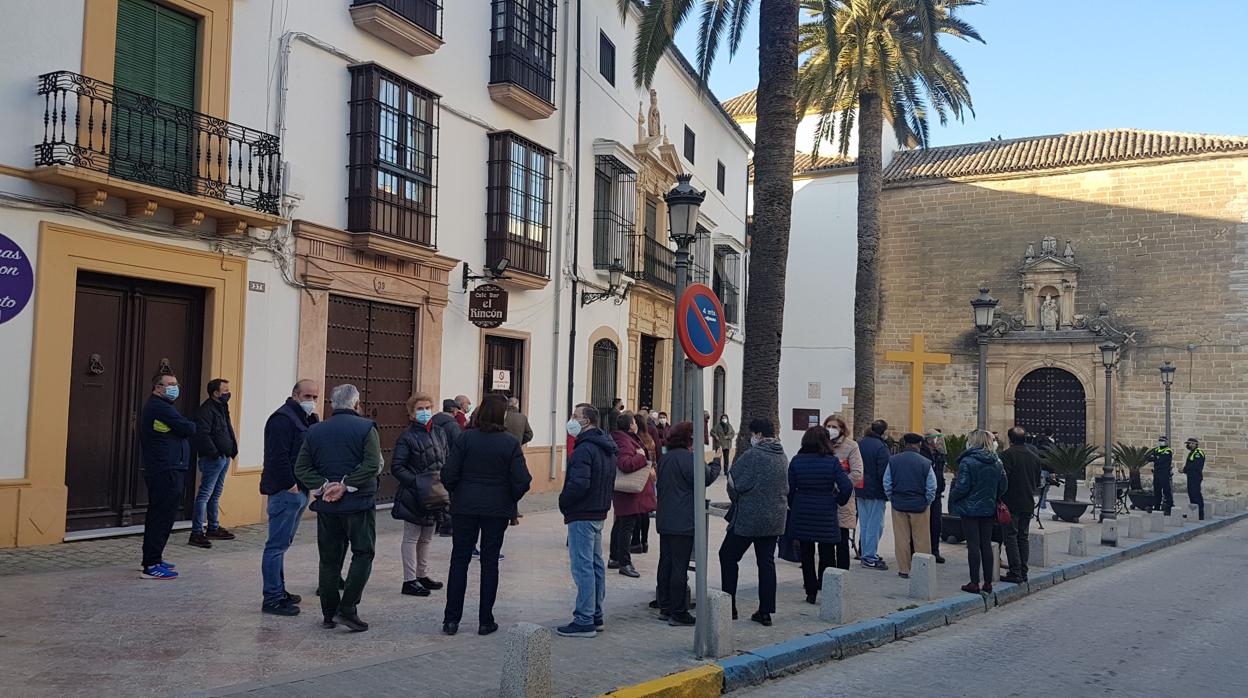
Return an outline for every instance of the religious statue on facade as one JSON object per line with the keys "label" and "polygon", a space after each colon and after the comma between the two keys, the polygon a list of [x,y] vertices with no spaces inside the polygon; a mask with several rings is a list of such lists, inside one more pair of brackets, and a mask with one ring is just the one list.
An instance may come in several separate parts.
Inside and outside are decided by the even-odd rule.
{"label": "religious statue on facade", "polygon": [[1058,329],[1059,315],[1058,304],[1051,295],[1046,295],[1045,300],[1041,303],[1040,312],[1040,329],[1044,331],[1055,331]]}
{"label": "religious statue on facade", "polygon": [[658,103],[657,91],[651,87],[650,92],[650,105],[647,122],[647,133],[650,138],[658,137],[661,133],[661,120]]}
{"label": "religious statue on facade", "polygon": [[1046,236],[1041,240],[1041,252],[1042,256],[1048,256],[1053,257],[1057,256],[1057,241],[1054,237]]}

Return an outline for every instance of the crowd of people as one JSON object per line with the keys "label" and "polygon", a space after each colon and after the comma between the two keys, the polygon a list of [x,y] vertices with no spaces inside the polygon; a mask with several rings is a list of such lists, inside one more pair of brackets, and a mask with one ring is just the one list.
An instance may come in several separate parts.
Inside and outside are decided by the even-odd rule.
{"label": "crowd of people", "polygon": [[[902,435],[898,448],[887,441],[888,423],[877,419],[857,441],[838,415],[804,431],[798,452],[789,458],[768,418],[749,422],[749,447],[730,459],[737,435],[727,415],[702,414],[704,443],[712,457],[701,463],[694,457],[694,422],[670,423],[666,414],[644,407],[631,413],[618,398],[605,411],[588,404],[576,404],[567,422],[568,458],[558,504],[566,526],[570,573],[576,589],[571,622],[556,629],[561,636],[592,638],[602,631],[608,569],[633,580],[641,577],[632,556],[648,554],[651,518],[659,540],[653,607],[669,626],[694,625],[687,577],[694,548],[696,468],[703,468],[707,485],[724,475],[728,497],[727,530],[718,551],[722,589],[732,597],[732,617],[736,619],[740,560],[753,547],[758,575],[758,607],[749,619],[769,627],[776,609],[776,557],[800,563],[806,602],[816,605],[826,568],[850,569],[854,541],[863,569],[889,570],[878,548],[890,506],[897,575],[908,578],[915,553],[932,554],[939,565],[947,450],[940,430]],[[475,410],[467,395],[445,400],[435,414],[433,396],[417,393],[406,402],[410,424],[395,443],[390,470],[398,485],[390,515],[401,522],[402,594],[425,597],[446,588],[442,632],[454,636],[462,620],[469,568],[475,556],[481,567],[477,633],[487,635],[499,630],[492,611],[499,589],[499,563],[508,526],[519,524],[518,504],[532,485],[523,449],[534,435],[516,399],[488,394]],[[357,610],[375,557],[377,498],[384,465],[378,425],[359,413],[360,390],[347,383],[330,391],[331,415],[319,417],[320,387],[302,379],[266,423],[260,492],[267,496],[268,536],[262,559],[262,612],[283,616],[299,615],[302,599],[285,588],[284,559],[307,507],[317,513],[318,593],[324,628],[369,629]],[[175,375],[158,375],[142,415],[142,448],[150,502],[143,544],[142,577],[160,580],[177,579],[176,567],[163,557],[193,455],[200,474],[189,544],[204,547],[235,537],[219,523],[218,508],[228,464],[239,452],[228,409],[230,382],[214,378],[194,421],[173,407],[181,392]],[[1012,427],[1004,450],[994,432],[971,431],[948,489],[948,510],[960,518],[967,543],[969,582],[961,588],[970,593],[992,592],[994,527],[1000,526],[1009,569],[1002,581],[1027,581],[1029,527],[1048,476],[1042,454],[1054,445],[1051,433],[1032,439],[1020,427]],[[1168,478],[1173,454],[1163,438],[1151,453],[1164,509],[1172,507]],[[446,583],[434,580],[429,561],[430,545],[438,532],[453,539]],[[1192,438],[1185,467],[1193,502],[1204,509],[1199,490],[1205,456]]]}

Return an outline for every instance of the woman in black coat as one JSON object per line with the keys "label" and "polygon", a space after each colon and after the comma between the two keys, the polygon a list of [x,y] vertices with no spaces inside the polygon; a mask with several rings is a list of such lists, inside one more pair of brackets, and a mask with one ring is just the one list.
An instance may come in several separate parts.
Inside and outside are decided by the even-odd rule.
{"label": "woman in black coat", "polygon": [[421,505],[418,484],[421,473],[442,471],[448,454],[448,448],[444,431],[432,425],[432,398],[425,394],[416,394],[406,402],[412,424],[399,438],[393,452],[392,474],[400,482],[391,513],[394,518],[405,521],[401,549],[405,580],[401,589],[402,595],[429,596],[431,592],[442,588],[443,584],[428,577],[428,552],[440,512],[428,511]]}
{"label": "woman in black coat", "polygon": [[[802,439],[800,450],[789,464],[789,502],[790,510],[789,535],[800,543],[803,578],[807,602],[815,605],[822,583],[823,570],[834,564],[836,544],[842,539],[837,507],[846,505],[853,494],[853,483],[836,457],[826,427],[818,426],[807,430]],[[815,556],[816,544],[819,552],[818,568],[816,572]]]}
{"label": "woman in black coat", "polygon": [[506,529],[518,502],[530,488],[531,477],[519,442],[505,430],[504,422],[507,400],[502,395],[489,395],[484,398],[475,415],[477,427],[464,432],[451,447],[450,455],[442,472],[442,481],[450,493],[453,539],[443,633],[455,635],[462,616],[468,569],[474,548],[480,540],[481,585],[478,634],[487,635],[498,630],[492,611],[498,588],[498,560]]}

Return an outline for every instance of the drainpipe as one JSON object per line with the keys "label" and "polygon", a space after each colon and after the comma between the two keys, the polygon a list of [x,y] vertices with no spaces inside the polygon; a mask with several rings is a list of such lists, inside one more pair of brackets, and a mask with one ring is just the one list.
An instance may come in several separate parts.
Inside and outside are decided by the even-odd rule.
{"label": "drainpipe", "polygon": [[[567,174],[570,166],[576,177],[576,157],[575,152],[572,158],[563,157],[559,159],[558,164],[560,170],[558,192],[554,259],[556,264],[554,304],[555,308],[551,363],[552,377],[558,375],[559,361],[558,347],[561,329],[561,315],[557,310],[562,296],[565,271],[564,254],[566,236],[572,231],[575,251],[575,219],[568,209]],[[563,57],[562,77],[560,81],[560,104],[564,107],[560,110],[559,151],[566,151],[567,135],[567,101],[569,32],[571,0],[564,0],[562,53]],[[560,465],[557,457],[562,431],[558,428],[564,421],[559,409],[558,380],[552,380],[550,394],[550,426],[549,479],[553,481],[558,479]],[[576,287],[573,273],[572,306],[572,334],[575,334]],[[579,77],[579,34],[578,30],[578,73]],[[569,367],[573,362],[573,356],[569,354]],[[579,6],[577,15],[579,27]]]}
{"label": "drainpipe", "polygon": [[573,203],[571,232],[572,236],[571,295],[569,301],[570,314],[569,335],[567,405],[569,414],[575,402],[574,394],[577,316],[578,310],[579,250],[580,173],[579,163],[581,140],[581,0],[576,0],[577,15],[576,22],[576,54],[575,99],[573,151]]}

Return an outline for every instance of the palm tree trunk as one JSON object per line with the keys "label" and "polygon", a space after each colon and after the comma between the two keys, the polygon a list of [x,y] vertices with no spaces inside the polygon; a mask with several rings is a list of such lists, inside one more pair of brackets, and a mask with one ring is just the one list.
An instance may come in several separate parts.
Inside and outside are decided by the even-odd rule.
{"label": "palm tree trunk", "polygon": [[746,334],[743,363],[741,423],[737,441],[738,452],[748,447],[750,419],[759,417],[771,419],[779,430],[779,380],[787,261],[793,192],[792,182],[797,122],[796,103],[798,0],[762,0],[759,11],[759,57],[758,117],[754,158],[754,200],[745,319]]}
{"label": "palm tree trunk", "polygon": [[[855,302],[855,378],[853,404],[853,433],[860,436],[875,418],[875,383],[876,347],[881,309],[878,266],[880,239],[879,201],[882,185],[882,104],[878,94],[863,91],[859,96],[857,169],[858,197],[857,220],[857,268]],[[923,429],[923,425],[910,425],[914,432]]]}

